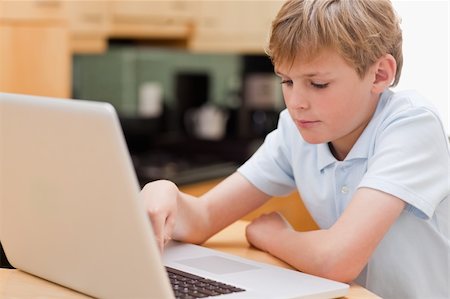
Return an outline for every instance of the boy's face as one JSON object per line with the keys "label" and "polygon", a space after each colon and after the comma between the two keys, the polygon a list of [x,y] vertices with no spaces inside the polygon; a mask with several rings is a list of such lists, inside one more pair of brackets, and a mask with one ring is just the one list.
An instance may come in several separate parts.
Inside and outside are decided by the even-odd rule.
{"label": "boy's face", "polygon": [[334,52],[326,50],[312,60],[307,61],[297,58],[292,65],[288,63],[276,67],[276,73],[281,77],[284,99],[288,110],[291,116],[305,141],[312,144],[331,142],[336,150],[346,151],[345,156],[358,138],[369,121],[375,109],[379,95],[371,92],[373,83],[375,79],[374,70],[370,68],[365,77],[361,79],[354,68],[349,65],[341,56]]}

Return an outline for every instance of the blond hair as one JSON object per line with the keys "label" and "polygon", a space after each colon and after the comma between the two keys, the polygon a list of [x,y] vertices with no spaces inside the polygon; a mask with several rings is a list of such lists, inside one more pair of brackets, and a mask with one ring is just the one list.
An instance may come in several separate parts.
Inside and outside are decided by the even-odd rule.
{"label": "blond hair", "polygon": [[284,63],[292,63],[298,54],[305,59],[312,59],[324,49],[336,50],[356,71],[361,78],[365,75],[369,67],[385,54],[391,54],[397,62],[397,68],[395,78],[391,86],[395,86],[399,81],[403,61],[402,48],[402,33],[400,27],[400,22],[389,0],[288,0],[283,5],[272,24],[272,28],[267,52],[275,66]]}

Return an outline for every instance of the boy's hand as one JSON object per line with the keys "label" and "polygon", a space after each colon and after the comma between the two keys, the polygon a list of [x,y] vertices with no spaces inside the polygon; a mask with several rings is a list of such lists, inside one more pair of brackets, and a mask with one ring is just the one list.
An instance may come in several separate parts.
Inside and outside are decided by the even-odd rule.
{"label": "boy's hand", "polygon": [[140,194],[144,201],[147,213],[151,221],[152,227],[156,237],[157,242],[161,252],[162,252],[165,244],[172,238],[177,212],[177,201],[179,194],[179,189],[174,183],[164,180],[161,180],[152,182],[145,185]]}
{"label": "boy's hand", "polygon": [[283,230],[292,230],[293,228],[281,214],[277,212],[271,212],[271,213],[263,215],[255,219],[247,226],[246,231],[246,237],[249,243],[257,248],[270,253],[270,246],[273,246],[273,236],[279,234]]}

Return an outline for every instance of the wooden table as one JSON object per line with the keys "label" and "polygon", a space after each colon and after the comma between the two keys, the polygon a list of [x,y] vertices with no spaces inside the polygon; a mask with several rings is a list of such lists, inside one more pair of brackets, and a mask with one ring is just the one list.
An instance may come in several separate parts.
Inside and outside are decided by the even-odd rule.
{"label": "wooden table", "polygon": [[[87,296],[66,288],[18,270],[6,269],[0,269],[0,299],[12,298],[16,299],[43,298],[49,299],[56,298],[60,299],[71,298],[92,298]],[[278,259],[266,253],[250,247],[245,238],[244,230],[248,222],[244,221],[239,221],[225,229],[206,242],[204,246],[258,261],[276,265],[283,267],[290,268],[290,266]],[[352,299],[365,299],[380,298],[357,284],[352,284],[347,298]]]}

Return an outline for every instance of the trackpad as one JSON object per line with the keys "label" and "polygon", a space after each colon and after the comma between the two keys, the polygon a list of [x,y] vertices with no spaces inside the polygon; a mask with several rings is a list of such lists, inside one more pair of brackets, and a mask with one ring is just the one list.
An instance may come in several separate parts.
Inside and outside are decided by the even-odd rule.
{"label": "trackpad", "polygon": [[245,271],[251,270],[258,269],[258,267],[244,263],[239,262],[229,259],[218,256],[207,256],[198,258],[188,259],[176,261],[179,263],[205,271],[207,271],[216,274],[226,274]]}

